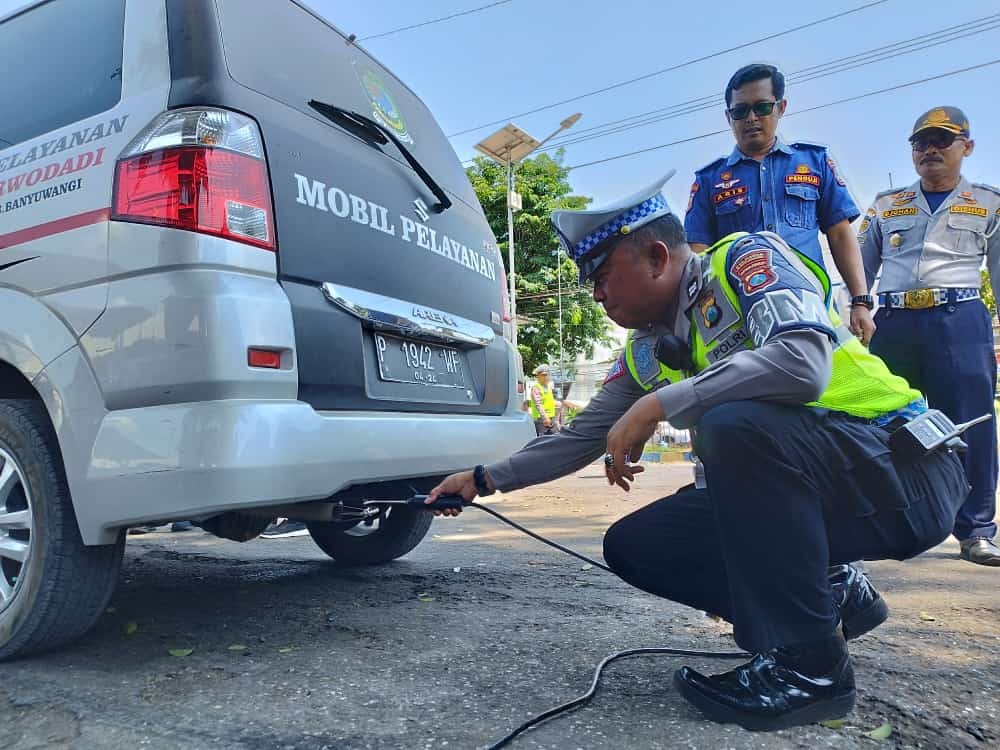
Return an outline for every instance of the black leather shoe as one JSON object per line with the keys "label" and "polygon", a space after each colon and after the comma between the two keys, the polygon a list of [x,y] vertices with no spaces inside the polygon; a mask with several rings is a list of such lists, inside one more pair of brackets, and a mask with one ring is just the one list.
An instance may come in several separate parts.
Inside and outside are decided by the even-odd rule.
{"label": "black leather shoe", "polygon": [[960,555],[962,559],[986,566],[1000,566],[1000,549],[994,544],[993,540],[983,537],[972,537],[960,542]]}
{"label": "black leather shoe", "polygon": [[889,612],[888,606],[871,584],[866,573],[854,565],[840,565],[829,568],[829,578],[833,595],[834,604],[840,617],[844,637],[849,640],[857,638],[872,630],[881,624],[888,618]]}
{"label": "black leather shoe", "polygon": [[753,731],[774,731],[843,717],[851,711],[855,702],[855,684],[849,655],[845,653],[833,668],[821,675],[807,675],[777,662],[775,651],[765,654],[759,654],[746,664],[720,675],[705,676],[688,667],[683,667],[675,673],[674,683],[680,694],[712,720],[721,723],[734,723]]}

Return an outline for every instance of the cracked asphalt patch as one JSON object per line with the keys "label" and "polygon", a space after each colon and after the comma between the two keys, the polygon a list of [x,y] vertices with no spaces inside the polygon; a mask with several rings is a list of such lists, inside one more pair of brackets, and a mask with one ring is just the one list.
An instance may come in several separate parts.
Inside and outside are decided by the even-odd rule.
{"label": "cracked asphalt patch", "polygon": [[[532,715],[584,692],[597,662],[611,651],[646,646],[733,650],[726,625],[630,588],[604,572],[549,549],[473,509],[454,519],[437,519],[424,543],[402,560],[379,568],[344,568],[333,563],[306,537],[235,544],[195,531],[130,537],[122,579],[109,611],[85,640],[58,652],[0,666],[0,750],[57,749],[356,750],[483,748]],[[739,750],[783,748],[984,748],[1000,746],[1000,602],[999,571],[959,562],[955,542],[948,542],[913,561],[869,564],[874,578],[894,612],[888,624],[852,645],[859,688],[858,707],[841,729],[811,726],[770,735],[707,723],[671,689],[671,673],[684,662],[707,672],[729,668],[732,662],[655,656],[630,659],[611,665],[593,704],[527,733],[510,745],[513,749],[712,748]],[[629,496],[607,487],[594,467],[549,485],[488,499],[491,505],[534,530],[597,557],[603,532],[615,518],[690,481],[689,466],[653,466]],[[894,729],[889,739],[878,743],[862,734],[887,721]],[[190,656],[170,656],[170,649],[192,649]]]}

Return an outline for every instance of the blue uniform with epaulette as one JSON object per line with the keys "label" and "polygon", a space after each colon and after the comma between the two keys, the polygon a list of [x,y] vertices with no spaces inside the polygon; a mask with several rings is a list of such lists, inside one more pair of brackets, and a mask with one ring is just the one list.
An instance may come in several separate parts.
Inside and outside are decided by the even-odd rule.
{"label": "blue uniform with epaulette", "polygon": [[771,152],[760,161],[744,155],[737,147],[726,157],[721,157],[696,172],[684,223],[688,241],[710,245],[736,231],[772,231],[817,264],[825,267],[817,231],[824,232],[844,220],[853,221],[860,213],[825,146],[804,142],[785,143],[778,137]]}

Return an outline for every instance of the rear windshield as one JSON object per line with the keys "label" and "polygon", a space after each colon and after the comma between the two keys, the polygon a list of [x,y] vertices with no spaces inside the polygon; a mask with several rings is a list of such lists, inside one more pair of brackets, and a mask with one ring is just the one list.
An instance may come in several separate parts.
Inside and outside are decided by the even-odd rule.
{"label": "rear windshield", "polygon": [[[347,42],[343,35],[291,0],[271,0],[267,2],[247,2],[243,0],[218,0],[223,41],[230,74],[239,83],[311,115],[317,115],[308,105],[309,100],[316,99],[372,117],[392,129],[436,180],[465,201],[478,205],[463,169],[452,147],[427,108],[409,89],[365,52]],[[384,146],[387,155],[397,157],[393,145]]]}

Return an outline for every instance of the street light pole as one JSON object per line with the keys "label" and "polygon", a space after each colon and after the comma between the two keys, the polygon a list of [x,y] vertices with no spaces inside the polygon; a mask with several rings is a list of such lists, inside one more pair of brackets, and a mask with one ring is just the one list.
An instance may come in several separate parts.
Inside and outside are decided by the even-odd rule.
{"label": "street light pole", "polygon": [[508,238],[508,262],[509,272],[508,276],[509,290],[509,299],[511,322],[511,342],[515,351],[518,351],[517,332],[517,319],[515,281],[515,267],[514,263],[515,249],[512,197],[514,190],[514,165],[509,148],[507,154],[507,198],[506,202],[507,210]]}
{"label": "street light pole", "polygon": [[581,113],[575,113],[562,121],[557,129],[540,142],[536,140],[511,122],[476,145],[475,148],[495,162],[506,167],[508,242],[508,275],[509,289],[508,293],[511,322],[511,342],[517,350],[517,327],[516,306],[514,234],[513,212],[520,209],[520,203],[513,205],[517,196],[515,190],[515,165],[561,132],[573,126],[582,117]]}
{"label": "street light pole", "polygon": [[559,344],[559,371],[564,384],[566,379],[563,367],[564,358],[563,357],[563,326],[562,303],[561,266],[561,258],[562,250],[561,246],[557,250],[557,279],[558,287],[557,291],[558,295],[558,322]]}

